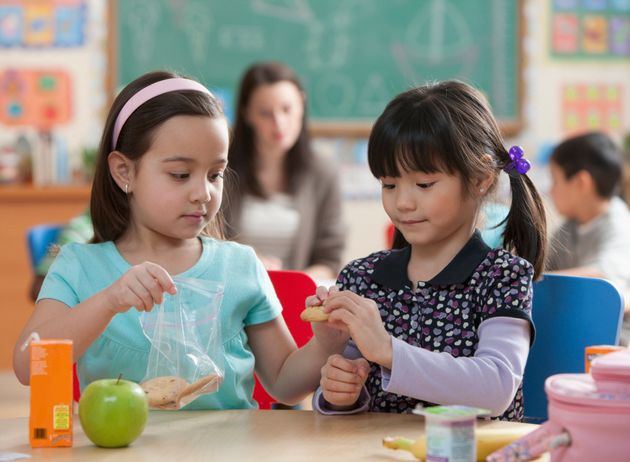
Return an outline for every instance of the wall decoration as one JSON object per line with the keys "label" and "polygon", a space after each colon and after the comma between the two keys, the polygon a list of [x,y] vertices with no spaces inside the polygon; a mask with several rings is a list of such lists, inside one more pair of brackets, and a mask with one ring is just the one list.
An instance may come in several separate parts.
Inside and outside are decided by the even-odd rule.
{"label": "wall decoration", "polygon": [[565,85],[562,90],[562,124],[565,134],[569,135],[587,131],[598,130],[618,133],[622,128],[622,85],[597,83],[589,84],[579,83]]}
{"label": "wall decoration", "polygon": [[85,15],[85,0],[0,0],[0,48],[15,47],[76,47],[84,44]]}
{"label": "wall decoration", "polygon": [[10,69],[5,71],[0,70],[0,124],[14,126],[31,125],[43,130],[49,130],[55,126],[69,121],[71,117],[71,80],[68,74],[59,70]]}
{"label": "wall decoration", "polygon": [[551,53],[554,57],[571,58],[605,58],[609,59],[630,57],[630,0],[553,0],[551,4],[551,30],[550,41]]}

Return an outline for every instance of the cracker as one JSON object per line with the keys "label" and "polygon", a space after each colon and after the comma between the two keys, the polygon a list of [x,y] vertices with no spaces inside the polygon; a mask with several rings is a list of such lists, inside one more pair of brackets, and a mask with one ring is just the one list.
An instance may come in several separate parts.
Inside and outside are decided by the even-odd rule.
{"label": "cracker", "polygon": [[179,393],[189,385],[185,379],[175,376],[160,376],[145,381],[140,384],[147,396],[149,406],[157,408],[170,408],[171,403],[176,403]]}
{"label": "cracker", "polygon": [[311,306],[307,308],[301,312],[300,317],[303,321],[312,322],[323,322],[328,320],[328,314],[322,311],[323,307],[321,306]]}
{"label": "cracker", "polygon": [[181,390],[176,398],[176,402],[181,408],[193,400],[196,396],[213,392],[217,390],[221,382],[221,378],[218,376],[213,374],[201,378],[191,384],[189,384]]}

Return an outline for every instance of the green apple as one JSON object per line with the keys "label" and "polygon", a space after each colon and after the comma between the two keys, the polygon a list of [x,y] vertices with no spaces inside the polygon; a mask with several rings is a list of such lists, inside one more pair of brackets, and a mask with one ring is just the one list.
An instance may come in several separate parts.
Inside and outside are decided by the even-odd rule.
{"label": "green apple", "polygon": [[82,392],[79,404],[79,415],[82,428],[89,439],[95,444],[102,447],[121,447],[129,445],[143,432],[148,415],[148,403],[145,393],[137,383],[119,379],[103,379],[92,382]]}

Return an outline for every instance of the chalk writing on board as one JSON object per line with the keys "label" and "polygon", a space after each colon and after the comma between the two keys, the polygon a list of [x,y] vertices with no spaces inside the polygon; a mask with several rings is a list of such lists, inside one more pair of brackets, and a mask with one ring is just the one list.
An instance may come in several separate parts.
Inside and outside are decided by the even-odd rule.
{"label": "chalk writing on board", "polygon": [[191,4],[185,9],[186,21],[187,26],[184,29],[184,33],[188,38],[192,56],[196,64],[202,65],[206,58],[207,50],[206,46],[213,34],[213,30],[212,9],[205,5],[201,4]]}
{"label": "chalk writing on board", "polygon": [[287,1],[286,4],[282,5],[273,4],[264,0],[252,0],[252,10],[257,13],[263,15],[296,22],[309,23],[313,20],[313,14],[306,0],[297,0]]}
{"label": "chalk writing on board", "polygon": [[522,0],[387,0],[138,0],[110,0],[115,3],[117,48],[113,54],[117,60],[115,81],[117,86],[124,85],[143,73],[154,69],[166,69],[192,76],[209,86],[235,92],[242,72],[254,61],[279,60],[290,64],[304,81],[308,98],[310,119],[315,122],[372,122],[393,96],[413,86],[430,81],[457,78],[473,84],[487,95],[495,113],[504,122],[520,124],[520,90],[521,68],[519,37]]}

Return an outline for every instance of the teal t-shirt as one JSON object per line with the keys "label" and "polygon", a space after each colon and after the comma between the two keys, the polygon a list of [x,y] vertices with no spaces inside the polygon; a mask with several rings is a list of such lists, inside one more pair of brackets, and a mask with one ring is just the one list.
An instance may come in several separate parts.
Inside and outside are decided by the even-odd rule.
{"label": "teal t-shirt", "polygon": [[[248,343],[245,327],[269,321],[280,315],[282,309],[267,273],[251,248],[237,243],[201,237],[203,245],[202,255],[195,265],[177,276],[184,278],[223,282],[224,292],[220,310],[220,324],[225,372],[224,381],[216,393],[200,396],[184,409],[240,409],[257,407],[257,403],[252,399],[254,384],[253,376],[255,359]],[[71,308],[112,284],[131,268],[118,251],[113,242],[96,244],[71,243],[64,245],[51,267],[42,286],[38,299],[56,299]],[[121,372],[127,380],[139,382],[143,379],[147,367],[150,343],[143,333],[140,321],[141,313],[132,307],[128,312],[116,314],[105,330],[93,343],[78,361],[78,374],[82,389],[96,379],[117,377]]]}

